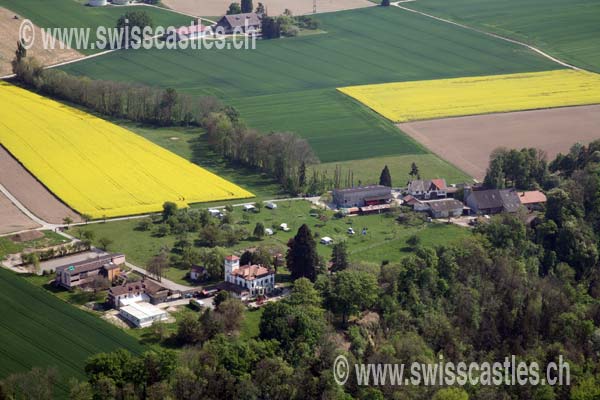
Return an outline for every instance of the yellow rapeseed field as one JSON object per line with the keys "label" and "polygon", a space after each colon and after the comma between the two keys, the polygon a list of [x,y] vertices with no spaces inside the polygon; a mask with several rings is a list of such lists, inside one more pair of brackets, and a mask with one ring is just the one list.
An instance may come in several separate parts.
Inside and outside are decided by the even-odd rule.
{"label": "yellow rapeseed field", "polygon": [[6,148],[34,175],[58,197],[78,212],[88,214],[95,218],[120,216],[159,211],[165,201],[172,201],[183,207],[191,203],[253,197],[251,193],[125,129],[94,116],[0,81],[0,143]]}
{"label": "yellow rapeseed field", "polygon": [[600,103],[600,75],[583,71],[566,70],[447,79],[379,84],[345,87],[337,90],[356,99],[385,117],[395,122],[404,122],[417,120],[470,115],[592,104]]}

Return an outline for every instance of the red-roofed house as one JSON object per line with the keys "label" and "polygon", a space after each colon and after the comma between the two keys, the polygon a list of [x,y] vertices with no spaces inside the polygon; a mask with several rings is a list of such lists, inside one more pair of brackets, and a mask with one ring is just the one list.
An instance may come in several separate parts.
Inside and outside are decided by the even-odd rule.
{"label": "red-roofed house", "polygon": [[447,198],[447,185],[445,179],[432,179],[430,180],[414,180],[409,183],[408,188],[408,194],[418,199],[428,199]]}
{"label": "red-roofed house", "polygon": [[522,205],[526,207],[530,210],[541,210],[542,206],[547,200],[546,195],[540,191],[531,191],[519,192],[518,195],[520,201]]}
{"label": "red-roofed house", "polygon": [[235,290],[231,292],[244,300],[248,298],[269,293],[275,288],[275,271],[261,265],[250,265],[240,266],[240,259],[236,256],[226,256],[224,267],[225,269],[225,282],[234,285],[243,290]]}

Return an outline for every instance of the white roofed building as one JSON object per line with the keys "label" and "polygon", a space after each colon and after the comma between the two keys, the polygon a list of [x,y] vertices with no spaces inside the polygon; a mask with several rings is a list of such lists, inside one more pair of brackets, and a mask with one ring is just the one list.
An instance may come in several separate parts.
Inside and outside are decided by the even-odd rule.
{"label": "white roofed building", "polygon": [[143,302],[134,302],[120,308],[119,313],[123,318],[132,323],[135,327],[142,328],[151,326],[154,322],[168,320],[168,313],[165,311],[149,303]]}

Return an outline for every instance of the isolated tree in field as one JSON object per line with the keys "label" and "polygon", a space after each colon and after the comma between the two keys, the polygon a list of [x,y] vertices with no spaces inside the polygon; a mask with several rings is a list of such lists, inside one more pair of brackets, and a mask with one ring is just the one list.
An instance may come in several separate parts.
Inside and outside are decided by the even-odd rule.
{"label": "isolated tree in field", "polygon": [[228,15],[232,15],[239,14],[243,11],[242,10],[239,3],[235,2],[234,2],[230,4],[228,9],[226,13]]}
{"label": "isolated tree in field", "polygon": [[299,229],[296,235],[288,243],[288,249],[286,257],[287,266],[291,273],[292,279],[307,278],[314,282],[316,278],[316,269],[318,261],[318,257],[316,249],[316,243],[308,226],[304,223]]}
{"label": "isolated tree in field", "polygon": [[63,219],[63,224],[67,226],[67,229],[73,222],[73,221],[71,217],[67,216],[64,218]]}
{"label": "isolated tree in field", "polygon": [[160,282],[164,275],[164,271],[168,268],[169,264],[167,255],[163,252],[161,252],[152,258],[148,263],[148,272],[153,276]]}
{"label": "isolated tree in field", "polygon": [[178,208],[177,204],[173,202],[165,202],[162,207],[163,208],[162,215],[163,221],[167,221],[169,217],[174,216]]}
{"label": "isolated tree in field", "polygon": [[102,237],[98,239],[98,243],[101,249],[107,251],[109,247],[113,242],[112,240],[106,237]]}
{"label": "isolated tree in field", "polygon": [[344,270],[348,267],[347,247],[345,242],[340,242],[334,244],[332,248],[332,255],[331,260],[332,264],[331,268],[332,272],[336,272]]}
{"label": "isolated tree in field", "polygon": [[92,220],[92,216],[88,214],[81,214],[81,218],[82,218],[86,225]]}
{"label": "isolated tree in field", "polygon": [[141,37],[142,32],[145,27],[152,27],[154,26],[151,18],[147,12],[137,10],[139,11],[132,11],[128,12],[119,18],[117,22],[117,28],[124,32],[128,31],[130,33],[127,35],[123,34],[123,44],[130,44],[134,42],[134,39],[131,34],[134,27],[139,28],[139,36]]}
{"label": "isolated tree in field", "polygon": [[384,7],[390,6],[390,0],[382,0],[381,2],[381,6],[386,6]]}
{"label": "isolated tree in field", "polygon": [[262,2],[258,2],[258,4],[256,8],[255,12],[259,14],[265,14],[266,16],[266,10],[263,3]]}
{"label": "isolated tree in field", "polygon": [[27,50],[23,44],[21,40],[20,39],[17,43],[17,49],[15,52],[15,57],[11,63],[13,72],[14,73],[16,74],[18,70],[18,67],[23,59],[25,59],[27,55]]}
{"label": "isolated tree in field", "polygon": [[414,234],[413,234],[406,241],[409,246],[414,249],[415,248],[419,245],[421,241],[420,237]]}
{"label": "isolated tree in field", "polygon": [[411,170],[409,174],[413,179],[420,179],[420,174],[419,169],[415,162],[412,162],[411,166]]}
{"label": "isolated tree in field", "polygon": [[260,240],[264,237],[265,233],[265,228],[263,223],[258,221],[254,229],[253,234],[254,237]]}
{"label": "isolated tree in field", "polygon": [[384,186],[391,187],[392,187],[392,182],[391,175],[389,169],[387,165],[385,165],[380,175],[379,184]]}
{"label": "isolated tree in field", "polygon": [[241,0],[241,9],[242,13],[251,13],[253,10],[253,4],[252,0]]}

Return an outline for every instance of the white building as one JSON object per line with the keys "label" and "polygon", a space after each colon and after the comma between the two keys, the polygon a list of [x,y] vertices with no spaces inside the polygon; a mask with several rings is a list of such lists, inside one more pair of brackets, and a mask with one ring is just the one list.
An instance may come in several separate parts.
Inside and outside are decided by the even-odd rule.
{"label": "white building", "polygon": [[157,321],[163,321],[168,319],[168,313],[165,311],[146,302],[134,302],[120,308],[119,313],[122,317],[132,323],[135,327],[142,328],[150,326]]}
{"label": "white building", "polygon": [[108,0],[89,0],[88,5],[91,6],[95,7],[106,6],[108,2],[106,1]]}
{"label": "white building", "polygon": [[261,265],[250,265],[240,266],[240,259],[236,256],[227,256],[224,264],[225,282],[236,286],[238,290],[232,291],[244,300],[244,297],[253,297],[270,293],[275,288],[275,272],[272,270]]}
{"label": "white building", "polygon": [[128,5],[130,4],[130,0],[112,0],[112,3],[115,5]]}

